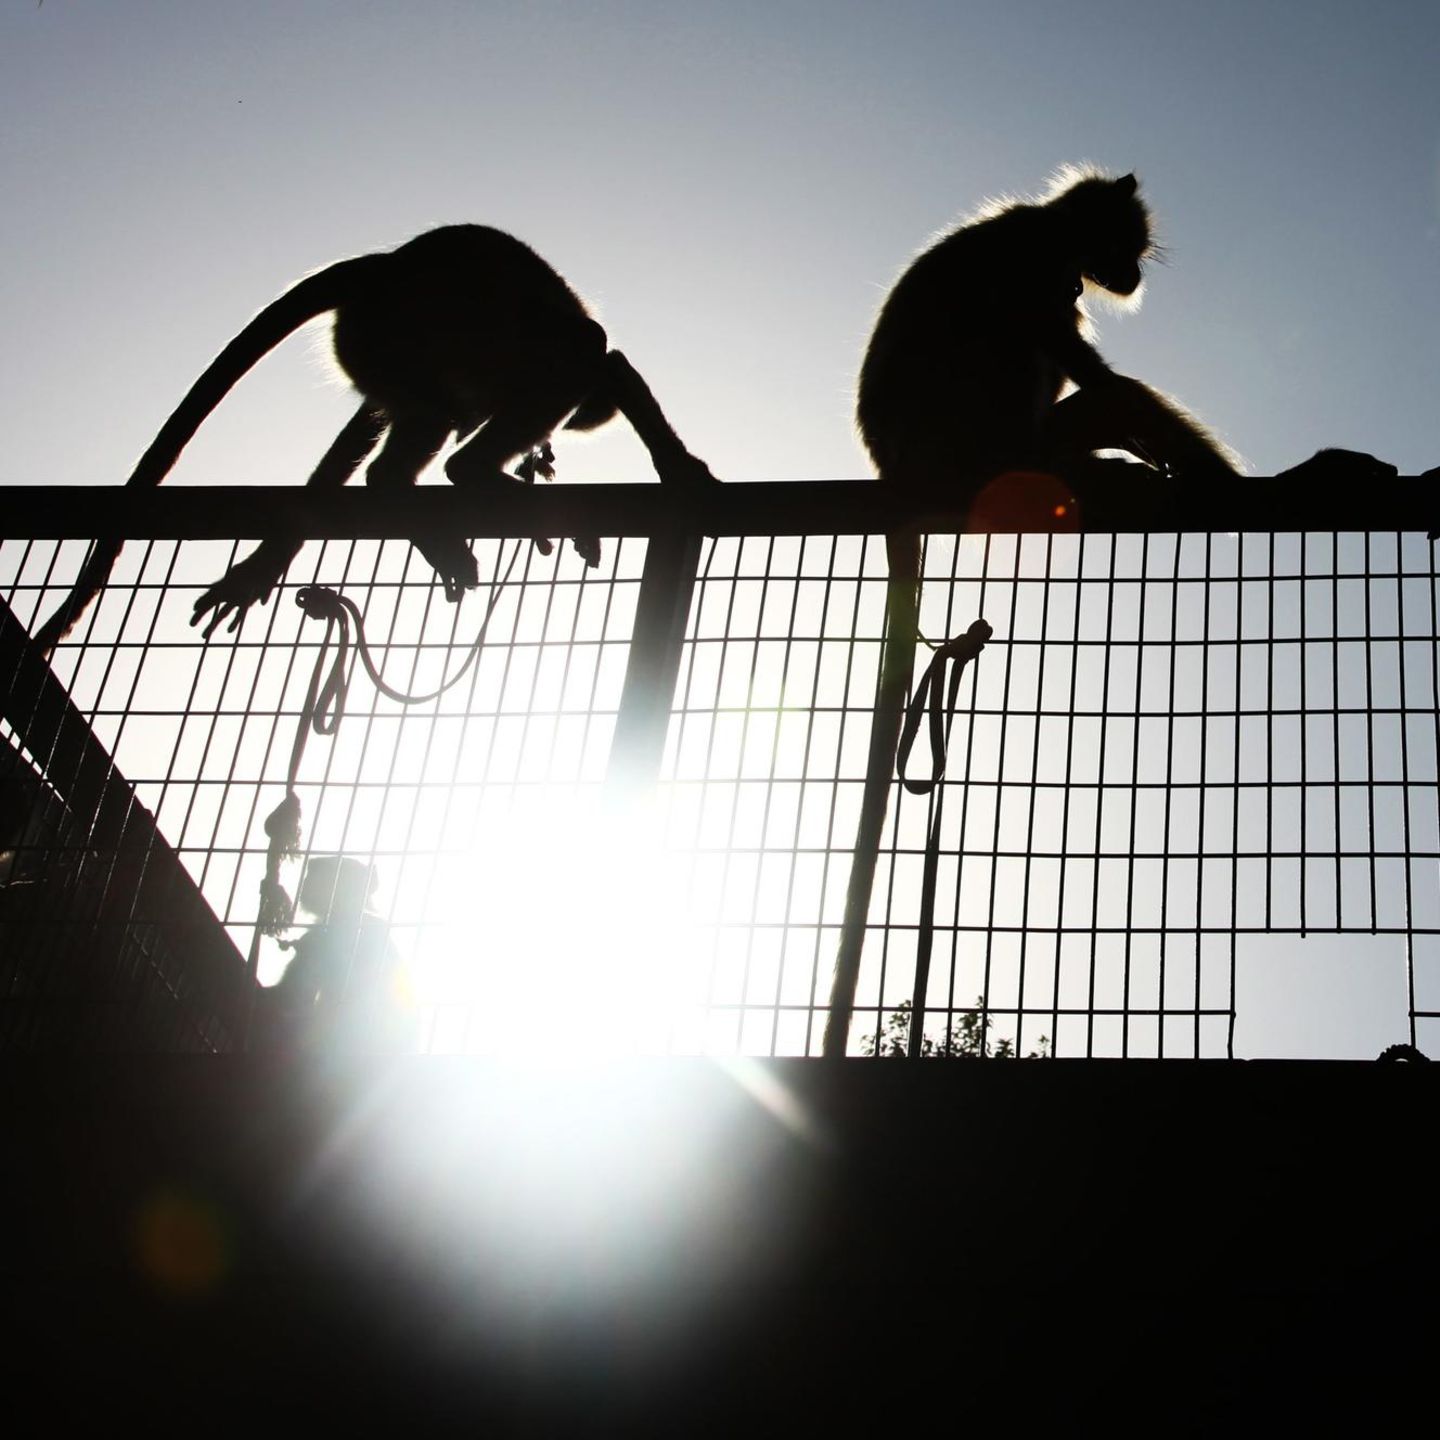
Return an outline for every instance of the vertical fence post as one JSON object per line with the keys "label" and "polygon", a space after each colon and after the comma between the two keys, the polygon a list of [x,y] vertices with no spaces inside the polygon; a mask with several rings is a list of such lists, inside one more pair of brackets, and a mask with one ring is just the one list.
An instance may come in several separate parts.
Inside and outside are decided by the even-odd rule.
{"label": "vertical fence post", "polygon": [[907,694],[913,670],[918,628],[918,584],[916,578],[892,575],[888,582],[883,652],[868,750],[865,791],[858,823],[822,1049],[825,1058],[843,1058],[847,1052],[878,855],[882,840]]}
{"label": "vertical fence post", "polygon": [[703,539],[699,533],[656,534],[648,543],[638,598],[627,669],[609,759],[606,787],[613,798],[654,786],[659,777]]}

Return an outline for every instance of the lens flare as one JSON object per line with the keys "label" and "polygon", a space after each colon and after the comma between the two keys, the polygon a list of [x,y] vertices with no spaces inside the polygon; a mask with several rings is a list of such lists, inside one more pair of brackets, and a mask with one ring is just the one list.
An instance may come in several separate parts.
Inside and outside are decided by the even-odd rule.
{"label": "lens flare", "polygon": [[430,958],[410,976],[419,1005],[433,1016],[430,1050],[538,1057],[561,1066],[579,1057],[668,1051],[671,1024],[696,955],[682,857],[668,854],[656,838],[657,827],[649,813],[614,814],[596,797],[559,796],[553,806],[518,806],[512,822],[461,857],[448,858],[432,890],[432,912],[443,905],[446,943],[428,948]]}
{"label": "lens flare", "polygon": [[195,1298],[214,1291],[225,1277],[231,1263],[228,1230],[214,1207],[194,1194],[178,1189],[166,1188],[149,1195],[138,1208],[134,1223],[135,1254],[141,1271],[156,1288],[177,1298]]}

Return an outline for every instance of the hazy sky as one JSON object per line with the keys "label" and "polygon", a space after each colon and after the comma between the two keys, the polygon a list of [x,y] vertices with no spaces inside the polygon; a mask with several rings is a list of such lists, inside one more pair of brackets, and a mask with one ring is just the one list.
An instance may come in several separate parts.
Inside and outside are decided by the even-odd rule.
{"label": "hazy sky", "polygon": [[[0,413],[6,437],[0,483],[118,484],[195,376],[244,321],[299,276],[344,255],[392,246],[437,223],[484,222],[514,231],[565,273],[650,381],[691,447],[725,480],[836,478],[870,473],[852,427],[854,373],[883,291],[925,241],[996,194],[1034,192],[1065,161],[1139,172],[1169,253],[1135,316],[1100,315],[1100,345],[1117,365],[1182,398],[1265,475],[1331,443],[1373,451],[1412,474],[1440,461],[1440,89],[1440,5],[1379,0],[1364,4],[993,0],[872,3],[526,3],[159,0],[13,0],[0,11]],[[300,483],[351,407],[313,337],[293,341],[255,370],[187,450],[174,484]],[[1319,1018],[1345,1026],[1345,1041],[1313,1032],[1314,1010],[1251,992],[1272,970],[1241,971],[1242,1052],[1250,1014],[1270,1012],[1262,1053],[1368,1053],[1400,1036],[1399,951],[1387,946],[1385,1002],[1368,1028],[1333,1003]],[[639,443],[618,426],[560,448],[560,475],[568,480],[652,478]],[[1372,953],[1336,942],[1352,972],[1345,994],[1378,995]],[[1277,1038],[1273,1014],[1304,1010],[1313,1028]]]}
{"label": "hazy sky", "polygon": [[[852,379],[883,288],[925,239],[994,193],[1034,191],[1061,162],[1083,160],[1140,173],[1171,252],[1138,316],[1101,316],[1101,345],[1115,362],[1183,398],[1265,474],[1329,443],[1374,450],[1412,473],[1440,461],[1433,397],[1440,379],[1440,91],[1440,7],[1415,3],[967,3],[397,3],[15,0],[0,13],[1,413],[7,438],[3,482],[117,483],[200,368],[247,317],[302,273],[347,253],[391,246],[436,223],[479,220],[515,231],[566,273],[649,378],[689,442],[726,479],[813,478],[869,474],[851,423]],[[210,424],[176,476],[178,483],[298,482],[349,407],[304,339],[268,361]],[[561,452],[562,478],[649,478],[639,446],[620,430]]]}

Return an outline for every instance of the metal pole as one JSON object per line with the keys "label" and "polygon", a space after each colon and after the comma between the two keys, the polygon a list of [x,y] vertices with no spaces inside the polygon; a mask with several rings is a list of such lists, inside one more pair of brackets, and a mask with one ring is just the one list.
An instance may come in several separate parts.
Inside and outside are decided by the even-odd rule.
{"label": "metal pole", "polygon": [[879,848],[881,844],[908,689],[913,669],[918,625],[918,589],[916,577],[892,576],[888,586],[883,657],[871,730],[865,783],[822,1050],[826,1058],[842,1058],[846,1053]]}
{"label": "metal pole", "polygon": [[698,532],[656,536],[649,541],[640,586],[628,664],[609,758],[607,788],[613,797],[627,796],[655,785],[659,777],[703,539]]}

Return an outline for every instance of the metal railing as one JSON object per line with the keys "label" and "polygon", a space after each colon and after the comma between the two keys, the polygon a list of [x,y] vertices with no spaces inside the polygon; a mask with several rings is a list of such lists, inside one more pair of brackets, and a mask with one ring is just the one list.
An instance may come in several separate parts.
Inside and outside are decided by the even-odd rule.
{"label": "metal railing", "polygon": [[[1235,1048],[1238,967],[1279,944],[1302,956],[1322,936],[1376,935],[1404,971],[1411,1042],[1424,1047],[1440,1014],[1440,750],[1437,595],[1425,488],[1403,479],[1379,494],[1318,496],[1276,480],[1184,497],[1128,483],[1081,496],[1084,533],[957,537],[965,516],[903,506],[870,481],[749,485],[683,504],[659,486],[552,487],[481,502],[438,485],[398,497],[359,490],[323,497],[291,489],[7,489],[7,538],[0,542],[3,866],[0,1047],[230,1049],[259,1042],[251,1011],[285,971],[290,951],[255,929],[270,852],[264,821],[281,799],[309,685],[334,662],[337,636],[292,602],[304,587],[325,586],[354,601],[387,686],[426,695],[456,676],[495,601],[474,661],[444,693],[407,705],[376,689],[351,649],[343,719],[305,742],[296,773],[303,856],[278,867],[293,894],[305,855],[344,855],[374,869],[373,910],[404,982],[407,1048],[819,1054],[854,839],[884,628],[884,530],[917,521],[927,532],[921,630],[936,641],[984,617],[995,637],[964,678],[951,742],[924,1026],[927,1052],[1224,1057]],[[893,788],[857,990],[850,1052],[890,1052],[908,1024],[929,800]],[[207,642],[188,622],[194,600],[243,550],[232,538],[312,536],[269,605]],[[47,667],[23,642],[63,594],[96,533],[128,539],[111,586]],[[439,526],[476,536],[482,591],[451,607],[403,536]],[[536,534],[607,536],[595,570],[564,545],[545,557],[525,541]]]}

